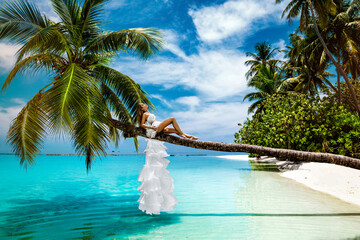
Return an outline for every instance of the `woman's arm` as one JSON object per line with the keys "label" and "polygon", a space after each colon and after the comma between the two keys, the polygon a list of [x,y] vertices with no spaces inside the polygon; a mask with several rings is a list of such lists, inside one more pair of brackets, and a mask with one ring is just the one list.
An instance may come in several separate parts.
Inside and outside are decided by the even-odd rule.
{"label": "woman's arm", "polygon": [[147,118],[149,114],[150,113],[144,113],[142,117],[142,119],[140,127],[145,128],[151,129],[155,129],[157,127],[151,126],[149,126],[145,124]]}

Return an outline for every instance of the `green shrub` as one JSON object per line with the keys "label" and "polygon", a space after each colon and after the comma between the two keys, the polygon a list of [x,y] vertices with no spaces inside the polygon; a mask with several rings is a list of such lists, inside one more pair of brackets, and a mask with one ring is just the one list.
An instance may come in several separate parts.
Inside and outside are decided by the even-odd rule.
{"label": "green shrub", "polygon": [[277,94],[270,97],[265,101],[263,113],[254,115],[251,120],[249,117],[237,134],[235,132],[235,142],[240,143],[287,149],[291,149],[314,152],[326,152],[356,157],[360,158],[360,119],[356,114],[343,107],[338,105],[336,99],[331,97],[315,98],[309,98],[305,95],[300,94],[294,95],[283,95]]}

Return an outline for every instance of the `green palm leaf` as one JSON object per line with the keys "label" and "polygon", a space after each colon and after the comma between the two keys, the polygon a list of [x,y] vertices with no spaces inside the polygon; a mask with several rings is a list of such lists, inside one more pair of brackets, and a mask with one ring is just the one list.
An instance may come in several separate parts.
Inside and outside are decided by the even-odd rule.
{"label": "green palm leaf", "polygon": [[[114,113],[118,120],[134,125],[134,120],[128,111],[126,107],[121,101],[114,91],[107,86],[103,84],[101,86],[102,91],[102,95],[105,101]],[[110,127],[110,136],[112,140],[115,144],[116,146],[118,145],[119,135],[118,131],[115,127],[111,126]],[[137,153],[138,151],[138,147],[139,145],[137,137],[135,135],[134,139],[134,143]],[[124,133],[123,136],[124,138]]]}
{"label": "green palm leaf", "polygon": [[80,19],[81,13],[81,9],[80,2],[77,0],[51,0],[51,4],[52,4],[54,10],[61,19],[64,25],[72,26],[76,26],[78,23]]}
{"label": "green palm leaf", "polygon": [[108,33],[103,34],[93,40],[85,50],[86,53],[113,52],[117,52],[121,51],[132,52],[136,54],[145,59],[149,58],[151,56],[161,50],[164,43],[160,32],[153,28],[135,28],[133,29],[129,29]]}
{"label": "green palm leaf", "polygon": [[94,159],[95,155],[101,155],[105,154],[106,144],[109,134],[107,128],[109,125],[110,120],[107,115],[105,110],[106,106],[102,100],[101,94],[98,88],[92,86],[84,89],[83,94],[86,99],[85,105],[86,111],[82,112],[75,111],[75,115],[73,129],[73,137],[75,148],[78,153],[86,155],[86,161],[87,171],[89,171],[91,167],[91,164]]}
{"label": "green palm leaf", "polygon": [[128,110],[133,117],[133,121],[136,122],[136,107],[138,103],[145,103],[149,105],[150,109],[153,109],[153,106],[147,97],[147,93],[143,91],[139,84],[137,83],[129,77],[109,67],[101,65],[99,65],[94,68],[93,73],[94,77],[100,81],[107,86],[114,90],[121,100],[121,101]]}
{"label": "green palm leaf", "polygon": [[104,7],[108,0],[85,0],[81,13],[81,18],[83,22],[83,30],[85,30],[88,26],[97,24],[102,21],[101,17],[103,16]]}
{"label": "green palm leaf", "polygon": [[40,30],[29,39],[26,44],[21,47],[17,53],[17,62],[21,61],[25,55],[40,53],[49,52],[59,55],[69,50],[68,42],[67,41],[60,32],[59,24],[54,24],[52,25]]}
{"label": "green palm leaf", "polygon": [[88,107],[87,106],[89,101],[84,93],[88,89],[88,85],[95,85],[94,81],[81,67],[74,63],[72,63],[67,68],[59,79],[55,81],[53,87],[48,90],[48,96],[47,103],[49,107],[50,126],[54,133],[59,133],[64,130],[67,131],[72,131],[73,129],[72,123],[76,120],[75,114],[80,117],[83,114],[87,116]]}
{"label": "green palm leaf", "polygon": [[25,105],[19,113],[17,117],[12,121],[11,126],[8,133],[8,142],[13,146],[13,150],[20,158],[20,164],[27,167],[26,163],[31,165],[34,161],[34,158],[39,151],[44,138],[48,117],[46,113],[47,111],[46,107],[43,101],[44,97],[43,93],[39,92]]}
{"label": "green palm leaf", "polygon": [[49,53],[38,53],[30,56],[18,62],[10,72],[5,81],[2,88],[2,92],[6,91],[7,88],[11,82],[19,72],[21,73],[25,71],[30,69],[34,72],[41,70],[39,69],[51,70],[54,68],[62,68],[66,61],[65,59],[57,55]]}
{"label": "green palm leaf", "polygon": [[131,124],[134,124],[132,117],[125,106],[117,95],[113,90],[104,84],[102,84],[101,87],[102,97],[103,95],[104,100],[110,108],[118,119],[120,121]]}
{"label": "green palm leaf", "polygon": [[42,15],[37,7],[26,0],[20,0],[16,2],[5,2],[0,9],[0,39],[4,39],[6,38],[18,44],[26,43],[26,41],[40,30],[49,26],[50,22],[46,17]]}

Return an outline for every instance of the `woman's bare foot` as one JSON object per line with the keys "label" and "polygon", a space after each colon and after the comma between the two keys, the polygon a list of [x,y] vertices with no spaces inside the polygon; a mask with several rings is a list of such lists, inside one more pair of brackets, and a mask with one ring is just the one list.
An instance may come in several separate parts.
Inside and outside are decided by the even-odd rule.
{"label": "woman's bare foot", "polygon": [[184,134],[180,134],[179,136],[184,138],[188,138],[187,134],[183,133]]}
{"label": "woman's bare foot", "polygon": [[191,140],[196,140],[200,138],[190,135],[189,135],[185,133],[184,134],[187,138]]}
{"label": "woman's bare foot", "polygon": [[184,134],[186,137],[187,138],[191,140],[194,140],[199,139],[199,138],[192,136],[188,134],[184,133]]}
{"label": "woman's bare foot", "polygon": [[196,140],[200,138],[193,136],[192,136],[191,135],[190,140]]}
{"label": "woman's bare foot", "polygon": [[196,140],[200,138],[190,135],[189,135],[185,133],[184,133],[180,135],[181,137],[186,138],[192,140]]}

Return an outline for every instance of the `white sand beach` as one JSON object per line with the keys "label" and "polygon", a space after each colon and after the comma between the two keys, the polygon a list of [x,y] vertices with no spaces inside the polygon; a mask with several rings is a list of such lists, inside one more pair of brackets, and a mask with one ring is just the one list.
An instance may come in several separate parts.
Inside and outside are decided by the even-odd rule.
{"label": "white sand beach", "polygon": [[[360,205],[360,170],[328,163],[308,162],[310,163],[304,163],[296,170],[290,170],[280,173],[280,176],[294,180],[302,184],[315,190],[323,192],[338,198],[344,201],[355,204]],[[220,158],[225,158],[230,160],[245,161],[251,160],[256,158],[248,158],[248,155],[222,155],[224,156],[216,156]],[[278,161],[274,158],[270,158],[262,155],[261,160],[266,159],[267,161],[271,161],[277,162],[278,165],[284,163],[283,161]]]}
{"label": "white sand beach", "polygon": [[327,163],[323,163],[309,162],[301,165],[298,170],[293,170],[284,172],[280,174],[281,176],[292,179],[307,186],[311,188],[331,195],[341,199],[348,202],[355,204],[360,205],[360,170],[355,169]]}

